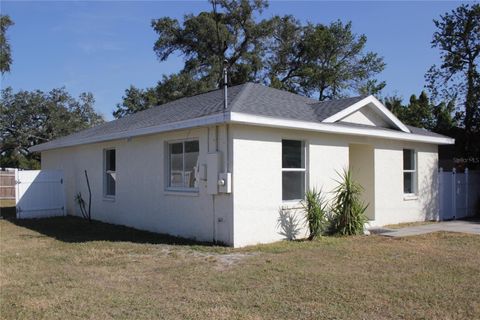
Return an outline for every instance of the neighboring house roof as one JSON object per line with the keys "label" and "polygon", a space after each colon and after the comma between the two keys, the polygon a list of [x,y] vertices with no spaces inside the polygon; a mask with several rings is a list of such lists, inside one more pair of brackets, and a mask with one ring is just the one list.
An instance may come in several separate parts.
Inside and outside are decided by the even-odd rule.
{"label": "neighboring house roof", "polygon": [[[228,122],[247,123],[257,125],[292,128],[340,133],[378,136],[370,132],[373,127],[375,132],[400,132],[408,136],[401,136],[400,140],[412,140],[442,144],[453,143],[453,139],[413,127],[406,127],[377,100],[372,96],[362,96],[323,102],[296,94],[252,83],[247,83],[240,85],[228,87],[228,108],[224,109],[224,95],[222,89],[212,91],[190,97],[186,97],[102,124],[49,142],[33,146],[30,151],[40,151],[97,142],[112,140],[206,125],[210,125]],[[345,111],[349,114],[368,104],[374,105],[390,124],[398,130],[343,123],[338,123],[338,117],[343,118]]]}

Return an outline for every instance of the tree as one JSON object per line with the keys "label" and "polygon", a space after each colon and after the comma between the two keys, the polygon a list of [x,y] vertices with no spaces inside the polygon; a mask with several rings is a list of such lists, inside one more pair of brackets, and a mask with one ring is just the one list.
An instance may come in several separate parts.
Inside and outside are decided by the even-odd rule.
{"label": "tree", "polygon": [[377,93],[385,86],[384,82],[379,83],[373,77],[384,69],[385,65],[382,58],[372,52],[364,52],[367,39],[365,35],[357,35],[353,33],[351,22],[344,24],[340,21],[334,22],[327,26],[322,24],[301,26],[299,22],[292,17],[274,18],[274,40],[270,51],[271,55],[269,66],[269,76],[272,86],[310,96],[317,96],[320,101],[331,99],[340,98],[353,91],[365,94]]}
{"label": "tree", "polygon": [[430,130],[434,128],[434,122],[433,113],[434,107],[430,103],[429,99],[426,92],[422,91],[419,97],[417,99],[416,95],[411,95],[409,103],[404,113],[404,121],[408,124],[416,127],[423,128]]}
{"label": "tree", "polygon": [[394,95],[395,96],[385,97],[383,103],[387,109],[393,113],[399,119],[406,124],[406,116],[404,115],[406,107],[403,104],[403,100],[401,97]]}
{"label": "tree", "polygon": [[434,132],[446,134],[450,132],[452,128],[456,126],[456,123],[452,116],[455,103],[454,99],[448,102],[443,101],[437,104],[435,104],[431,98],[429,98],[426,92],[423,90],[417,99],[417,95],[411,95],[408,105],[403,105],[402,99],[396,96],[386,98],[384,102],[385,106],[405,124],[429,130]]}
{"label": "tree", "polygon": [[10,67],[12,62],[11,51],[10,45],[8,39],[6,35],[8,28],[14,24],[8,15],[0,15],[0,72],[3,74],[10,71]]}
{"label": "tree", "polygon": [[94,99],[91,93],[82,93],[77,100],[70,96],[64,88],[54,89],[47,93],[40,91],[19,91],[14,94],[13,89],[9,87],[1,91],[0,106],[0,125],[2,129],[0,133],[0,167],[17,167],[26,169],[39,167],[39,154],[30,153],[29,148],[37,144],[49,141],[98,124],[104,121],[102,117],[93,110]]}
{"label": "tree", "polygon": [[[126,90],[123,100],[114,112],[114,117],[121,117],[155,105],[188,95],[192,95],[218,88],[223,83],[222,70],[226,66],[229,71],[229,86],[251,81],[309,96],[314,96],[321,100],[338,98],[354,92],[365,94],[378,93],[386,84],[373,78],[385,67],[383,59],[374,53],[365,51],[366,36],[353,33],[351,23],[335,22],[329,25],[317,24],[303,25],[292,16],[275,16],[270,19],[256,20],[256,16],[268,6],[266,0],[210,0],[213,10],[195,15],[190,14],[185,16],[183,22],[168,17],[152,20],[152,27],[159,37],[154,46],[155,53],[160,61],[165,61],[174,53],[179,53],[185,60],[184,67],[179,73],[165,77],[154,88]],[[173,88],[175,94],[168,93]]]}
{"label": "tree", "polygon": [[125,90],[125,94],[122,98],[122,103],[117,104],[116,109],[113,113],[114,117],[118,118],[144,110],[156,105],[160,105],[179,98],[192,95],[198,93],[207,91],[211,89],[207,82],[195,80],[190,74],[184,73],[179,73],[168,76],[164,75],[162,80],[158,82],[155,87],[143,89],[139,89],[133,86]]}
{"label": "tree", "polygon": [[285,90],[296,93],[302,93],[307,84],[305,81],[306,75],[303,67],[306,62],[305,43],[303,42],[304,34],[304,29],[299,20],[290,15],[282,17],[276,16],[272,18],[272,33],[271,38],[268,44],[268,53],[265,59],[265,63],[267,70],[267,75],[268,81],[265,81],[272,87]]}
{"label": "tree", "polygon": [[438,97],[449,100],[456,99],[461,108],[457,110],[457,117],[462,123],[465,134],[465,142],[464,151],[465,155],[480,155],[480,147],[476,139],[480,138],[480,75],[478,67],[480,52],[480,4],[464,4],[433,21],[437,29],[433,36],[432,47],[439,49],[442,62],[440,66],[433,65],[426,74],[427,86],[434,98]]}
{"label": "tree", "polygon": [[268,21],[255,22],[254,13],[261,13],[263,9],[267,7],[267,2],[263,0],[250,1],[246,0],[237,1],[233,0],[211,0],[212,12],[202,12],[197,15],[185,15],[182,27],[178,20],[165,17],[152,21],[152,27],[159,37],[154,46],[154,50],[160,61],[165,61],[173,52],[180,52],[185,57],[184,73],[194,74],[195,79],[207,83],[210,88],[218,87],[223,83],[222,70],[224,66],[228,67],[230,76],[229,82],[233,85],[256,80],[258,74],[262,69],[262,61],[263,43],[269,35]]}

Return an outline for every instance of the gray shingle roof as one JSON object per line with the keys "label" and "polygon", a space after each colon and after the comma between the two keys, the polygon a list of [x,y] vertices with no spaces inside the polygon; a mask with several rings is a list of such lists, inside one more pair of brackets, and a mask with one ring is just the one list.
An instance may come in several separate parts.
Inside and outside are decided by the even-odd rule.
{"label": "gray shingle roof", "polygon": [[[223,98],[223,90],[220,89],[197,95],[183,98],[105,123],[31,148],[32,151],[52,149],[69,145],[81,144],[90,139],[97,141],[111,140],[112,136],[130,132],[134,130],[147,129],[151,127],[214,115],[220,115],[224,113]],[[287,119],[316,122],[320,122],[366,97],[362,96],[323,102],[296,94],[252,83],[247,83],[228,88],[229,109],[225,112],[233,112]],[[415,133],[425,135],[433,134],[425,130],[419,128]]]}
{"label": "gray shingle roof", "polygon": [[[378,131],[391,132],[399,132],[399,130],[394,129],[390,128],[380,127],[362,124],[354,123],[340,122],[335,123],[336,127],[337,126],[362,128]],[[413,127],[413,126],[406,125],[406,126],[411,132],[413,134],[436,138],[450,138],[443,135],[432,132],[422,128]]]}
{"label": "gray shingle roof", "polygon": [[259,84],[249,83],[243,85],[243,90],[238,96],[236,100],[232,101],[232,111],[235,112],[289,119],[305,121],[321,121],[363,99],[365,96],[356,97],[323,102],[296,94],[281,90],[264,86]]}
{"label": "gray shingle roof", "polygon": [[423,128],[413,127],[415,126],[406,125],[406,127],[412,132],[410,133],[421,135],[433,137],[446,137],[446,136],[436,133],[430,131]]}

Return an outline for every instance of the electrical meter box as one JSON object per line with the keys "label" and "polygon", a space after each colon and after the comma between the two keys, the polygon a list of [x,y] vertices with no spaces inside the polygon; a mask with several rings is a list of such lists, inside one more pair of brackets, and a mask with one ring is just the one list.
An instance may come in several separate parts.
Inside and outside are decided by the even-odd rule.
{"label": "electrical meter box", "polygon": [[221,173],[219,174],[218,185],[218,191],[222,193],[231,193],[231,173],[229,172],[225,173]]}

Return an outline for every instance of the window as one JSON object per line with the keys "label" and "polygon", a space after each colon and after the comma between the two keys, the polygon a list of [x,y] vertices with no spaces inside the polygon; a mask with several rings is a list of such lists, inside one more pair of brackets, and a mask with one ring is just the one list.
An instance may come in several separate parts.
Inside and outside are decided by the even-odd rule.
{"label": "window", "polygon": [[304,198],[305,190],[305,176],[306,172],[305,165],[305,151],[304,142],[293,140],[282,140],[282,200],[286,201],[291,200],[300,200]]}
{"label": "window", "polygon": [[169,151],[169,182],[168,187],[170,188],[191,189],[198,188],[198,182],[196,176],[196,172],[198,167],[199,145],[199,140],[193,140],[191,141],[187,141],[171,143],[168,145]]}
{"label": "window", "polygon": [[410,149],[403,149],[403,168],[404,190],[404,194],[416,194],[416,154],[414,150]]}
{"label": "window", "polygon": [[116,188],[116,153],[115,149],[110,149],[106,150],[105,149],[104,158],[104,196],[111,197],[115,196]]}

